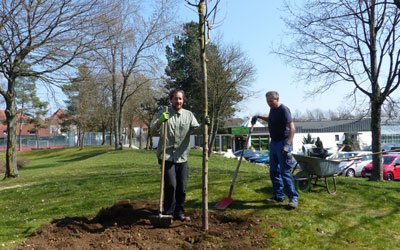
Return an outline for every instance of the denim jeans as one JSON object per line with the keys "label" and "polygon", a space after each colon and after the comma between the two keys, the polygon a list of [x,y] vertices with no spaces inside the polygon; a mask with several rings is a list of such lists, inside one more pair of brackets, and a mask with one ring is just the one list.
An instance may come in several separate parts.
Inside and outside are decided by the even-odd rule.
{"label": "denim jeans", "polygon": [[280,141],[270,141],[270,177],[272,182],[274,195],[277,200],[283,200],[287,196],[290,201],[297,201],[298,197],[298,193],[295,189],[294,180],[291,171],[291,166],[286,163],[286,156],[283,152],[283,148],[287,142],[284,140]]}

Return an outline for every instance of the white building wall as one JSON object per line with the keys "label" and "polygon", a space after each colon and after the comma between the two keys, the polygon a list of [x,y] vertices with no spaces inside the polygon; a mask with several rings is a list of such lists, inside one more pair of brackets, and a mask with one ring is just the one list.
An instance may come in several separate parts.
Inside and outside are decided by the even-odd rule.
{"label": "white building wall", "polygon": [[[333,133],[296,133],[293,140],[293,151],[296,152],[300,152],[302,151],[303,141],[304,138],[307,138],[308,134],[310,134],[313,139],[316,140],[318,136],[319,137],[323,144],[324,148],[338,147],[337,146],[337,144],[342,142],[344,139],[344,133]],[[335,140],[336,134],[339,138],[339,141]]]}
{"label": "white building wall", "polygon": [[358,137],[360,146],[361,148],[362,149],[366,147],[371,145],[372,143],[372,133],[370,132],[361,132]]}
{"label": "white building wall", "polygon": [[[313,139],[316,140],[318,136],[319,137],[323,144],[324,148],[336,148],[338,144],[342,144],[345,138],[345,133],[341,132],[332,132],[330,133],[296,133],[293,140],[293,151],[296,152],[300,152],[302,151],[303,141],[304,138],[307,138],[308,134],[310,134]],[[363,148],[369,145],[371,145],[372,138],[371,136],[371,132],[361,132],[358,134],[358,138],[360,145],[360,147]]]}

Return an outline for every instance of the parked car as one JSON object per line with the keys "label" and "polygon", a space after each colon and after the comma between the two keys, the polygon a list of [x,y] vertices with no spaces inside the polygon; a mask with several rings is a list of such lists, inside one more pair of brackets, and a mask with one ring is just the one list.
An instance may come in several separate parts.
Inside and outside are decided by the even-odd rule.
{"label": "parked car", "polygon": [[[344,151],[340,152],[335,155],[333,155],[327,158],[334,159],[341,159],[350,158],[354,157],[358,155],[360,151],[348,152],[342,152]],[[362,152],[364,152],[363,150]]]}
{"label": "parked car", "polygon": [[354,163],[354,161],[352,160],[344,160],[355,156],[357,155],[355,153],[347,152],[340,152],[338,153],[325,158],[331,160],[335,160],[340,161],[340,163],[338,167],[337,174],[339,175],[343,174],[343,173],[348,167]]}
{"label": "parked car", "polygon": [[[243,158],[247,160],[249,158],[255,156],[260,156],[260,151],[256,150],[249,149],[245,149],[243,154]],[[234,155],[239,158],[241,155],[242,154],[242,150],[239,150],[234,152]]]}
{"label": "parked car", "polygon": [[[360,155],[367,154],[371,153],[367,151],[352,151],[350,152],[340,152],[333,158],[327,157],[332,160],[336,160],[341,161],[341,162],[338,168],[338,172],[337,172],[339,175],[354,176],[356,166],[358,171],[357,162],[360,160],[356,159],[350,159]],[[362,168],[359,170],[359,174],[361,172]],[[366,164],[369,162],[365,163]]]}
{"label": "parked car", "polygon": [[354,161],[354,163],[350,166],[349,166],[345,172],[345,176],[352,177],[361,177],[361,173],[364,167],[372,161],[372,156],[371,152],[367,152],[363,151],[358,154],[357,157],[360,157],[360,159]]}
{"label": "parked car", "polygon": [[[383,168],[383,178],[388,181],[400,179],[400,155],[398,154],[388,154],[382,156],[383,162],[382,166]],[[362,171],[361,174],[362,177],[370,177],[372,172],[372,162],[371,162],[365,166]]]}
{"label": "parked car", "polygon": [[269,151],[267,150],[263,150],[265,151],[261,151],[259,156],[253,156],[247,159],[250,162],[255,163],[268,164],[269,162],[270,157],[269,156]]}

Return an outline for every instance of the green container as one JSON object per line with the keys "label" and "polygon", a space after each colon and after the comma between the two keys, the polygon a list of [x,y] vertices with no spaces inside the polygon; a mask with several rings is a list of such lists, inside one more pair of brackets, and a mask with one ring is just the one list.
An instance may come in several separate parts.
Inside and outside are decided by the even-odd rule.
{"label": "green container", "polygon": [[232,128],[232,134],[235,135],[245,135],[249,134],[250,128],[248,127],[235,127],[237,128]]}

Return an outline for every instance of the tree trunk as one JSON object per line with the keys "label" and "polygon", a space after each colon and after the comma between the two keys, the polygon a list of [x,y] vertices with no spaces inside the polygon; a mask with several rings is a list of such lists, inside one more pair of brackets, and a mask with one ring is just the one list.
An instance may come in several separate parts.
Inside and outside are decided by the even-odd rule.
{"label": "tree trunk", "polygon": [[[372,152],[380,152],[381,150],[381,106],[380,102],[371,101],[371,122],[372,144]],[[383,180],[383,169],[381,164],[382,156],[381,154],[374,154],[373,157],[373,167],[371,177],[370,179],[375,181],[379,181]]]}
{"label": "tree trunk", "polygon": [[112,95],[113,103],[113,126],[114,140],[114,144],[115,150],[118,150],[119,146],[119,136],[118,131],[119,133],[118,126],[118,116],[117,112],[118,112],[117,104],[116,89],[115,91],[113,87]]}
{"label": "tree trunk", "polygon": [[152,137],[150,132],[149,130],[146,142],[146,150],[149,150],[153,148],[152,141]]}
{"label": "tree trunk", "polygon": [[[211,139],[209,144],[210,146],[208,147],[212,149],[215,145],[216,138],[218,133],[219,121],[216,121],[216,125],[214,127],[213,131],[211,131]],[[212,150],[208,150],[210,151],[209,155],[211,158],[212,154]],[[219,144],[220,148],[222,145],[222,141],[220,141],[219,143],[220,145]]]}
{"label": "tree trunk", "polygon": [[111,146],[112,145],[113,131],[113,127],[111,124],[110,128],[109,139],[109,145]]}
{"label": "tree trunk", "polygon": [[142,149],[142,125],[140,125],[139,130],[140,128],[139,133],[139,149]]}
{"label": "tree trunk", "polygon": [[[6,161],[6,165],[5,178],[14,177],[18,177],[18,171],[16,157],[16,134],[17,122],[16,124],[17,117],[17,113],[15,97],[15,91],[7,92],[8,96],[4,98],[6,102],[6,109],[5,113],[7,118],[7,138]],[[9,85],[13,85],[13,83],[9,83]]]}
{"label": "tree trunk", "polygon": [[[211,130],[210,128],[211,137],[209,145],[209,147],[211,150],[209,150],[209,157],[211,157],[212,156],[212,149],[214,146],[218,129],[219,127],[219,121],[218,116],[219,118],[219,112],[217,112],[217,114],[213,116]],[[214,110],[213,114],[216,112]],[[220,144],[222,143],[221,141]]]}
{"label": "tree trunk", "polygon": [[[206,49],[205,24],[206,26],[205,17],[205,0],[200,0],[198,10],[199,17],[200,53],[202,73],[203,75],[204,93],[204,105],[203,110],[204,114],[204,118],[208,117],[208,102],[207,79]],[[204,127],[203,132],[203,159],[202,190],[202,220],[203,230],[208,231],[209,227],[208,222],[208,126],[205,122],[206,119],[204,119],[203,123]]]}
{"label": "tree trunk", "polygon": [[104,125],[102,128],[102,141],[101,145],[105,145],[106,141],[106,128]]}
{"label": "tree trunk", "polygon": [[[384,100],[382,100],[382,95],[378,80],[377,52],[377,39],[376,35],[377,25],[375,19],[375,0],[371,0],[370,15],[369,29],[370,37],[370,56],[372,93],[371,102],[371,122],[372,144],[372,152],[377,152],[381,151],[381,107]],[[381,164],[382,154],[374,154],[373,157],[373,167],[370,180],[379,181],[383,181],[383,169]]]}
{"label": "tree trunk", "polygon": [[20,118],[19,123],[19,127],[18,142],[18,151],[21,151],[22,139],[21,135],[22,133],[22,112]]}
{"label": "tree trunk", "polygon": [[113,60],[112,79],[112,122],[112,126],[114,134],[114,144],[115,150],[118,150],[119,148],[120,135],[119,134],[120,131],[118,122],[119,118],[118,110],[117,93],[117,84],[115,74],[116,71],[115,66],[116,68],[115,56],[113,56]]}
{"label": "tree trunk", "polygon": [[39,133],[38,129],[35,129],[36,145],[37,143],[36,148],[39,149],[40,148]]}
{"label": "tree trunk", "polygon": [[82,131],[80,133],[80,144],[79,142],[80,146],[80,149],[83,149],[84,147],[84,139],[85,133],[86,132]]}
{"label": "tree trunk", "polygon": [[77,139],[76,146],[79,147],[80,147],[81,137],[81,131],[80,133],[81,130],[79,126],[77,128]]}
{"label": "tree trunk", "polygon": [[132,130],[133,132],[132,124],[129,124],[128,138],[129,142],[129,148],[132,148],[132,142],[133,134]]}
{"label": "tree trunk", "polygon": [[118,130],[117,134],[119,135],[118,140],[118,145],[117,150],[121,150],[124,148],[122,147],[123,143],[122,126],[122,113],[123,111],[121,105],[120,106],[119,110],[118,108],[117,117],[117,125],[116,129]]}

